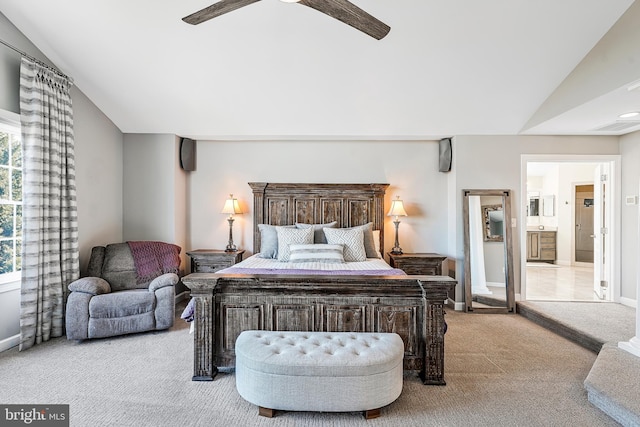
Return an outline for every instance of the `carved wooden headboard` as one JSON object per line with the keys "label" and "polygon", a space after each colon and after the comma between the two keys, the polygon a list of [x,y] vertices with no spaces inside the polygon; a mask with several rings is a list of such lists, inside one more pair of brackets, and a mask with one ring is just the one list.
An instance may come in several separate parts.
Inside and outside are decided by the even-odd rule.
{"label": "carved wooden headboard", "polygon": [[373,230],[380,230],[380,249],[384,252],[384,195],[389,184],[322,184],[300,183],[249,183],[254,195],[253,212],[253,253],[260,252],[260,239],[259,224],[282,225],[290,225],[297,223],[319,224],[337,221],[339,228],[351,227],[365,224],[369,222],[373,222]]}

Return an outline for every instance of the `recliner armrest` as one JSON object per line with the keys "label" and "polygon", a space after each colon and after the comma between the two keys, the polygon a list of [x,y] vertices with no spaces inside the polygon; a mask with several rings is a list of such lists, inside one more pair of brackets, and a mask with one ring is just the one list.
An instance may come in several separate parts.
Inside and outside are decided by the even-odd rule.
{"label": "recliner armrest", "polygon": [[73,292],[81,292],[90,294],[94,295],[98,295],[112,292],[111,291],[111,288],[108,282],[102,278],[96,277],[85,277],[76,280],[69,285],[69,290]]}
{"label": "recliner armrest", "polygon": [[174,286],[178,283],[179,279],[178,275],[174,273],[166,273],[162,275],[155,278],[149,285],[149,290],[154,292],[157,290],[167,286]]}

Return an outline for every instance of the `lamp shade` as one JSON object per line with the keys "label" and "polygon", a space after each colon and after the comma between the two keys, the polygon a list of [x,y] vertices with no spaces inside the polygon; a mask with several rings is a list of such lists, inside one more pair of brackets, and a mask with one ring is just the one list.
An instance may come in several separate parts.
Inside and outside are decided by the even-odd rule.
{"label": "lamp shade", "polygon": [[397,199],[392,201],[390,210],[389,211],[387,215],[388,216],[408,216],[405,210],[403,205],[403,201],[399,199],[399,196],[397,196]]}
{"label": "lamp shade", "polygon": [[239,205],[237,199],[233,197],[233,194],[230,194],[230,197],[225,202],[223,209],[220,213],[232,215],[237,214],[242,214],[242,210],[241,210]]}

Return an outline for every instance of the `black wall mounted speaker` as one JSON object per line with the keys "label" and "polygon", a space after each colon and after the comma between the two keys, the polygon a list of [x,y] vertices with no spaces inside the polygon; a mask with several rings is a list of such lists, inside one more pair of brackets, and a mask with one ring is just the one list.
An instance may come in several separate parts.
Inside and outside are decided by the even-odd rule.
{"label": "black wall mounted speaker", "polygon": [[194,171],[196,168],[196,141],[192,139],[186,138],[182,138],[180,148],[180,165],[183,170],[188,171]]}
{"label": "black wall mounted speaker", "polygon": [[452,160],[452,151],[451,138],[444,138],[439,141],[439,172],[448,172],[451,170]]}

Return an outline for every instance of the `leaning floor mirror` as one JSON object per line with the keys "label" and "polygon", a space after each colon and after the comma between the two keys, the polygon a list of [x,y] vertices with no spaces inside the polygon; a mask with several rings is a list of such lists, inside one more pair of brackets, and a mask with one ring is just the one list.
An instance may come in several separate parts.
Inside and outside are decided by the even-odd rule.
{"label": "leaning floor mirror", "polygon": [[510,190],[475,189],[471,190],[463,190],[463,207],[465,272],[464,282],[465,292],[465,307],[467,312],[504,313],[515,312],[514,280],[511,220],[511,207]]}

